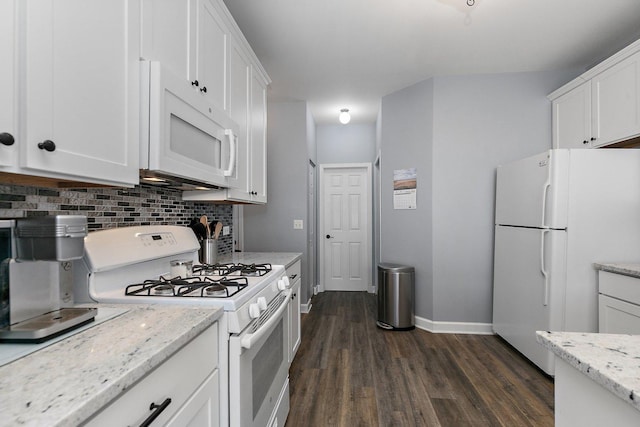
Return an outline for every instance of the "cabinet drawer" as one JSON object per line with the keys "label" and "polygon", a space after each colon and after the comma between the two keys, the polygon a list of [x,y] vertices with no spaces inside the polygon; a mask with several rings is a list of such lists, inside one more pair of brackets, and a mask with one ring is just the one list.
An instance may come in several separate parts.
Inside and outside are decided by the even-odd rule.
{"label": "cabinet drawer", "polygon": [[599,295],[599,333],[622,334],[640,334],[640,306],[603,295]]}
{"label": "cabinet drawer", "polygon": [[290,280],[293,282],[301,277],[301,261],[297,260],[295,263],[288,267],[286,269],[288,275]]}
{"label": "cabinet drawer", "polygon": [[218,364],[218,323],[210,327],[133,386],[122,394],[86,423],[87,426],[140,425],[152,412],[149,408],[152,403],[160,406],[167,398],[171,398],[171,402],[161,414],[155,420],[152,425],[165,425],[170,418],[178,411],[205,380],[216,368]]}
{"label": "cabinet drawer", "polygon": [[619,274],[603,271],[599,271],[599,293],[611,296],[635,304],[640,304],[640,278],[637,278]]}

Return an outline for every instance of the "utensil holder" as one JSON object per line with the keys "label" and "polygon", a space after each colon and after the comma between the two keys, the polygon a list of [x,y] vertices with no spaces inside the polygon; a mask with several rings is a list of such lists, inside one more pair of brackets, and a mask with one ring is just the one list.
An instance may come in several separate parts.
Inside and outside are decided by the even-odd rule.
{"label": "utensil holder", "polygon": [[217,264],[217,246],[218,241],[215,239],[204,239],[200,241],[199,259],[202,264]]}

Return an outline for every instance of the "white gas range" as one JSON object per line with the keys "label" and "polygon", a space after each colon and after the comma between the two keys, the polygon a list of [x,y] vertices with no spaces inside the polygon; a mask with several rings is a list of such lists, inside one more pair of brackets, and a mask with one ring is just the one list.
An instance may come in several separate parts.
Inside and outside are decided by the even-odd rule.
{"label": "white gas range", "polygon": [[[85,257],[74,264],[74,295],[76,302],[151,304],[173,304],[216,307],[225,310],[220,322],[220,329],[229,332],[220,336],[219,349],[221,381],[221,425],[242,426],[266,426],[272,423],[284,424],[289,405],[287,348],[288,344],[288,317],[286,312],[290,298],[290,282],[283,265],[239,265],[235,264],[209,265],[198,265],[199,242],[190,228],[174,226],[141,226],[120,228],[92,232],[85,239]],[[184,267],[184,269],[172,269],[172,262]]]}

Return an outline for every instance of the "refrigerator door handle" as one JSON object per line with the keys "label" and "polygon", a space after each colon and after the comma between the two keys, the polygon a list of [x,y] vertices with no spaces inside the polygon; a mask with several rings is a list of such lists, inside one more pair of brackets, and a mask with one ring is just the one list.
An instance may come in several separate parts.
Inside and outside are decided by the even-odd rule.
{"label": "refrigerator door handle", "polygon": [[546,227],[546,203],[548,191],[551,185],[550,180],[550,176],[548,176],[546,181],[544,185],[542,196],[542,213],[541,220],[542,222],[541,227]]}
{"label": "refrigerator door handle", "polygon": [[548,306],[549,300],[549,281],[548,272],[545,266],[545,236],[550,230],[542,230],[541,233],[540,256],[540,270],[544,278],[543,301],[543,306]]}

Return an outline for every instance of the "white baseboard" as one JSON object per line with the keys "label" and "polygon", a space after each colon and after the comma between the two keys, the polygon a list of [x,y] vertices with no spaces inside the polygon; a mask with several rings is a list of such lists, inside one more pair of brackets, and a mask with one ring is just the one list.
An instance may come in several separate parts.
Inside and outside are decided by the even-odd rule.
{"label": "white baseboard", "polygon": [[448,333],[467,334],[490,335],[494,334],[491,323],[479,323],[457,322],[448,322],[434,321],[416,316],[415,319],[415,323],[416,327],[433,333]]}
{"label": "white baseboard", "polygon": [[311,301],[310,299],[308,303],[302,304],[300,305],[300,309],[301,313],[309,313],[312,307]]}

